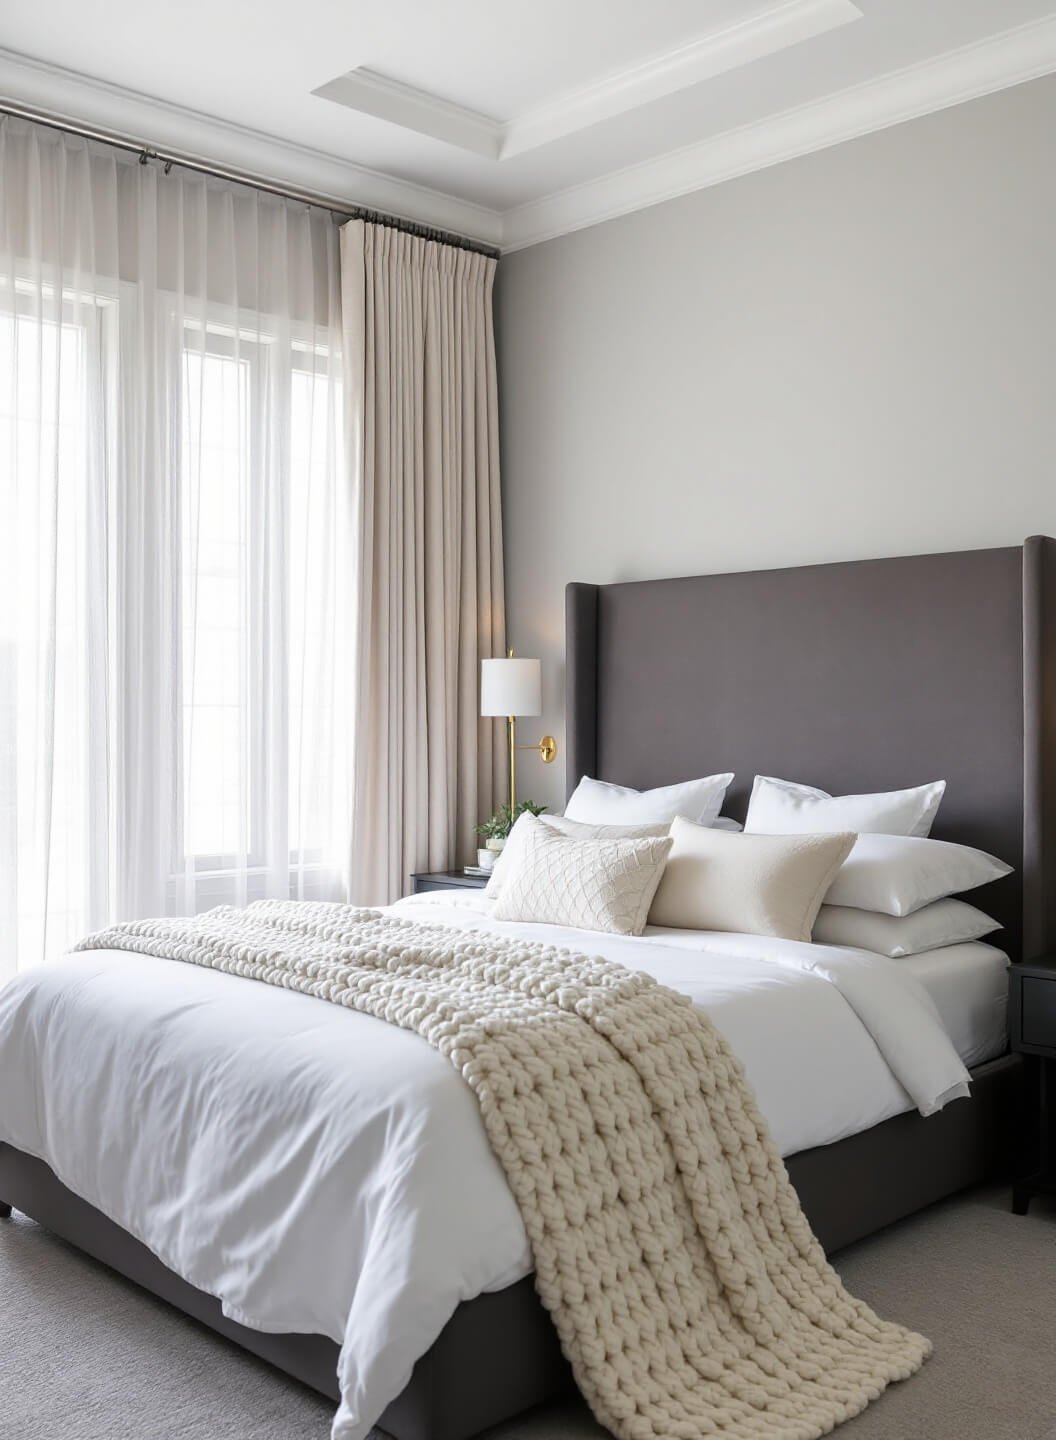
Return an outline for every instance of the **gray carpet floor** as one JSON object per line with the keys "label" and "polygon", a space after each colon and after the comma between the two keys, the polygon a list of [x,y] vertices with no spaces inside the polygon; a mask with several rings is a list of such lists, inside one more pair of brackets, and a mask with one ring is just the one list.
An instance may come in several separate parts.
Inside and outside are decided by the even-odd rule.
{"label": "gray carpet floor", "polygon": [[[0,1436],[5,1440],[325,1440],[329,1433],[330,1405],[264,1366],[16,1215],[0,1225]],[[840,1440],[1056,1440],[1056,1211],[1037,1202],[1028,1219],[1010,1215],[1006,1190],[970,1193],[923,1213],[843,1253],[836,1262],[848,1286],[887,1316],[910,1324],[933,1338],[936,1353],[918,1376],[889,1390],[881,1400],[839,1430]],[[601,1440],[604,1434],[580,1405],[543,1409],[493,1432],[489,1440]]]}

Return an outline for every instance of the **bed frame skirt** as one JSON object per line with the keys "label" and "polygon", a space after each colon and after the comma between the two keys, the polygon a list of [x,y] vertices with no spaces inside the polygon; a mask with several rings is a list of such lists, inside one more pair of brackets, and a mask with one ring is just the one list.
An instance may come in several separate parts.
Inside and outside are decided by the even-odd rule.
{"label": "bed frame skirt", "polygon": [[[933,1202],[1010,1169],[1016,1126],[1023,1112],[1023,1072],[1020,1056],[1006,1056],[974,1069],[971,1101],[954,1103],[926,1120],[911,1111],[839,1142],[788,1157],[787,1167],[814,1230],[829,1254]],[[406,1390],[386,1409],[379,1426],[396,1440],[464,1440],[572,1387],[571,1374],[529,1277],[499,1292],[485,1294],[460,1305],[431,1349],[418,1361]],[[141,1243],[63,1185],[46,1164],[0,1142],[0,1214],[14,1208],[205,1325],[336,1402],[338,1346],[328,1337],[298,1334],[267,1334],[249,1329],[223,1316],[219,1301],[182,1280]]]}

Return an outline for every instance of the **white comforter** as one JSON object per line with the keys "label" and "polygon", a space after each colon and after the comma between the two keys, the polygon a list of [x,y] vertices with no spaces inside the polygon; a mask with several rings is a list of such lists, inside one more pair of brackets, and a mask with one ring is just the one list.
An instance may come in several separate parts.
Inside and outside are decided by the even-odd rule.
{"label": "white comforter", "polygon": [[[343,1345],[334,1440],[362,1440],[460,1301],[510,1284],[531,1270],[525,1232],[501,1171],[490,1153],[472,1094],[446,1060],[415,1035],[326,1002],[194,966],[111,951],[89,951],[18,978],[0,992],[0,1139],[45,1160],[68,1186],[134,1234],[190,1283],[221,1298],[225,1313],[253,1329],[325,1333]],[[966,1093],[966,1073],[925,990],[893,962],[859,952],[730,935],[654,931],[637,940],[491,921],[480,893],[415,897],[394,908],[403,915],[566,943],[647,971],[706,1007],[739,1054],[782,1154],[837,1140],[915,1105],[925,1114]]]}

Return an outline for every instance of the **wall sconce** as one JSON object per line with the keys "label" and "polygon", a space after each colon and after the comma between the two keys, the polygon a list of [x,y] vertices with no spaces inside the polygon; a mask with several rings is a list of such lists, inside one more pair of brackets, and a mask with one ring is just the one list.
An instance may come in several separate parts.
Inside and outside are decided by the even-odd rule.
{"label": "wall sconce", "polygon": [[482,716],[505,716],[507,720],[510,757],[510,802],[511,816],[516,810],[516,753],[518,749],[536,751],[544,763],[552,763],[557,754],[557,743],[553,736],[547,734],[536,744],[518,746],[516,742],[516,718],[542,714],[541,695],[541,663],[539,659],[515,658],[511,648],[507,658],[481,660],[481,697],[480,712]]}

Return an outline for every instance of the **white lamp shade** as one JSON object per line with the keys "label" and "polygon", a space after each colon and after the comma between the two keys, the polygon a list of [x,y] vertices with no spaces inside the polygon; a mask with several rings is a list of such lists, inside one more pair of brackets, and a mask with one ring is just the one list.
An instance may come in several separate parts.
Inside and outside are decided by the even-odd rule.
{"label": "white lamp shade", "polygon": [[484,659],[481,663],[481,699],[480,712],[482,716],[537,716],[541,714],[541,664],[539,659],[517,658]]}

